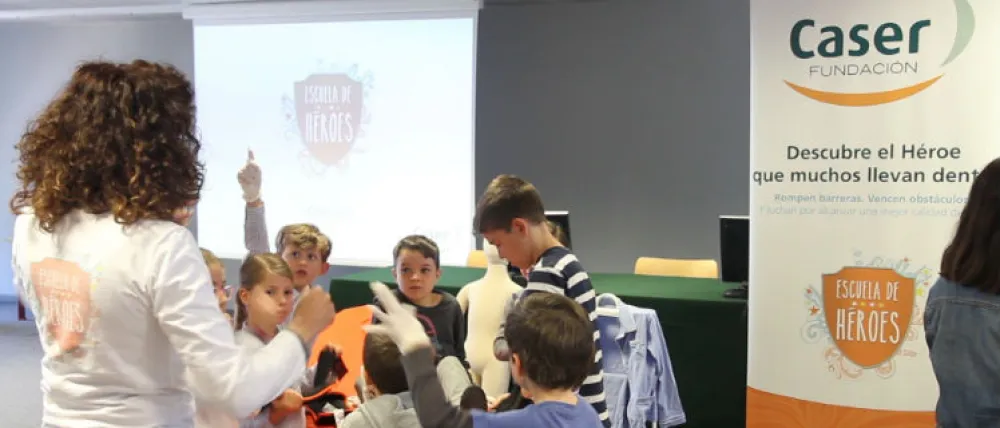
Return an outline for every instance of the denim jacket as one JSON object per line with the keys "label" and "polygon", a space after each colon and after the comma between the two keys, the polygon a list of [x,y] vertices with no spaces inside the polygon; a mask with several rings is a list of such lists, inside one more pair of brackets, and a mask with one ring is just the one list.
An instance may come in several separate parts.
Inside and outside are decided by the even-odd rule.
{"label": "denim jacket", "polygon": [[974,288],[962,286],[940,277],[930,290],[924,318],[925,333],[933,369],[939,385],[940,394],[936,408],[937,425],[942,428],[961,428],[1000,427],[1000,296],[981,292]]}
{"label": "denim jacket", "polygon": [[595,324],[601,332],[600,347],[603,357],[605,391],[613,428],[643,428],[650,424],[658,428],[665,428],[685,424],[686,416],[682,407],[665,338],[656,311],[625,304],[609,293],[598,297]]}

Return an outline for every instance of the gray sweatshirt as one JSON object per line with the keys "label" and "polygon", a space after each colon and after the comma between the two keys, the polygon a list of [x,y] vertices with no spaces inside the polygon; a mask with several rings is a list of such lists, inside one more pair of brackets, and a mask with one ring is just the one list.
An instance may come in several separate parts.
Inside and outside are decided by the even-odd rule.
{"label": "gray sweatshirt", "polygon": [[347,416],[341,424],[341,428],[421,428],[413,405],[412,398],[409,392],[404,392],[397,394],[389,394],[380,396],[366,402],[356,410]]}
{"label": "gray sweatshirt", "polygon": [[[340,428],[421,428],[413,403],[412,395],[407,391],[396,394],[388,394],[377,397],[366,402],[345,418]],[[457,358],[450,356],[442,359],[436,367],[437,376],[441,387],[448,401],[453,405],[458,405],[465,390],[472,385],[468,372]],[[362,375],[359,380],[363,379]]]}

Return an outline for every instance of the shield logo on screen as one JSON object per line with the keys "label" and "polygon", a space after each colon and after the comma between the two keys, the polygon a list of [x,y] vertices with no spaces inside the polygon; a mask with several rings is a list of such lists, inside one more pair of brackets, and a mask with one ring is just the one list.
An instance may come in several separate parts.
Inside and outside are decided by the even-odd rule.
{"label": "shield logo on screen", "polygon": [[295,83],[295,111],[301,138],[309,154],[325,165],[339,164],[350,151],[360,134],[364,99],[364,88],[361,82],[343,73],[314,74],[303,80]]}
{"label": "shield logo on screen", "polygon": [[845,267],[836,273],[823,275],[823,302],[825,319],[832,339],[845,357],[862,368],[878,367],[893,357],[906,339],[915,304],[915,280],[904,276],[891,268]]}

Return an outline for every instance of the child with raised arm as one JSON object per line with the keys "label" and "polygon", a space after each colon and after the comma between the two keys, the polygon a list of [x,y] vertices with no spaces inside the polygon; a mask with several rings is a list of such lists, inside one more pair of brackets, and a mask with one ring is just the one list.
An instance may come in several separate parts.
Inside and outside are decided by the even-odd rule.
{"label": "child with raised arm", "polygon": [[[512,175],[501,175],[492,180],[477,203],[474,226],[487,240],[496,247],[501,257],[508,260],[511,264],[527,272],[527,285],[519,298],[540,292],[553,293],[566,296],[581,305],[592,323],[596,318],[596,295],[587,273],[575,255],[554,236],[547,221],[541,195],[531,183]],[[580,394],[592,405],[606,427],[611,426],[605,400],[599,330],[595,328],[592,335],[596,351],[593,364],[589,367],[590,373],[580,388]],[[510,354],[506,341],[511,335],[502,326],[495,342],[494,351],[498,359],[506,360]]]}
{"label": "child with raised arm", "polygon": [[365,337],[363,352],[363,363],[365,380],[366,400],[360,407],[346,417],[341,428],[420,428],[420,426],[406,380],[406,375],[401,360],[401,355],[398,348],[388,336],[370,334]]}
{"label": "child with raised arm", "polygon": [[[421,428],[410,392],[399,348],[388,335],[376,334],[368,334],[365,339],[363,351],[364,393],[366,400],[363,404],[345,418],[339,428]],[[464,393],[473,388],[471,380],[464,368],[453,356],[445,359],[437,366],[436,371],[446,395],[457,395],[460,400]]]}
{"label": "child with raised arm", "polygon": [[[314,285],[317,278],[329,270],[328,258],[331,252],[331,240],[314,225],[306,223],[296,223],[284,226],[279,231],[275,240],[275,250],[293,271],[293,281],[296,291],[300,291],[305,287]],[[243,192],[243,197],[246,202],[245,213],[245,244],[249,254],[259,254],[271,252],[265,218],[265,210],[261,194],[262,175],[260,166],[256,162],[252,151],[248,151],[248,161],[239,172],[237,177]]]}
{"label": "child with raised arm", "polygon": [[433,364],[433,350],[421,324],[411,312],[400,304],[384,284],[372,283],[372,291],[383,303],[386,312],[373,308],[374,314],[382,323],[365,326],[370,334],[385,334],[391,337],[400,349],[408,383],[422,428],[518,428],[535,427],[558,428],[601,428],[602,423],[593,407],[575,392],[587,377],[594,359],[593,326],[582,307],[563,295],[551,293],[536,293],[519,300],[505,320],[511,357],[512,376],[534,403],[522,409],[499,413],[464,410],[448,402]]}

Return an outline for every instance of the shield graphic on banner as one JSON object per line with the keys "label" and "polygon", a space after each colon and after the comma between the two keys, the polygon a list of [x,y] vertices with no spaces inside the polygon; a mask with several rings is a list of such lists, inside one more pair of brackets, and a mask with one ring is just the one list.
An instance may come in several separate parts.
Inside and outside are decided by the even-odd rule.
{"label": "shield graphic on banner", "polygon": [[350,152],[360,133],[364,99],[362,83],[342,73],[334,74],[313,74],[304,80],[295,83],[295,105],[296,117],[302,141],[306,147],[308,153],[325,165],[336,165]]}
{"label": "shield graphic on banner", "polygon": [[911,322],[915,300],[915,279],[903,276],[890,268],[846,267],[836,273],[823,275],[822,293],[825,319],[832,339],[845,357],[861,367],[874,367],[882,364],[894,356],[905,339]]}

